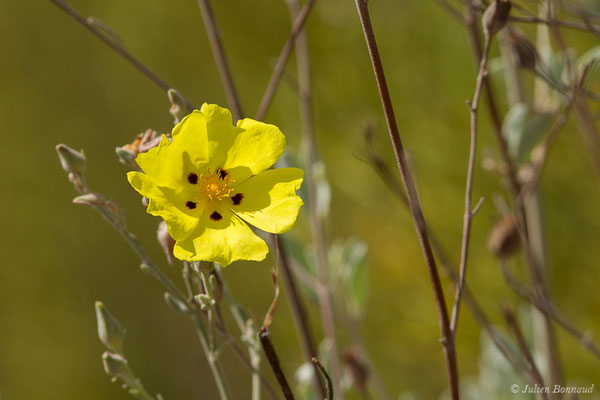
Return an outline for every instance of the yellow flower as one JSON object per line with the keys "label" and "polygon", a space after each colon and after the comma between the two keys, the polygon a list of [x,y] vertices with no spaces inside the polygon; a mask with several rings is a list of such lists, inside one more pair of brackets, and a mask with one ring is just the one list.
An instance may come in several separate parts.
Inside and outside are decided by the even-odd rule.
{"label": "yellow flower", "polygon": [[170,234],[175,240],[174,255],[181,260],[196,261],[213,261],[225,266],[239,259],[260,261],[266,257],[268,250],[266,243],[252,232],[246,222],[266,232],[282,233],[292,228],[303,201],[294,193],[300,187],[304,172],[297,168],[268,169],[282,156],[286,144],[285,137],[277,127],[250,119],[242,119],[233,127],[230,111],[219,106],[205,104],[185,118],[172,130],[172,142],[164,134],[158,146],[137,156],[136,161],[144,173],[128,172],[128,180],[137,191],[150,200],[147,212],[164,218]]}

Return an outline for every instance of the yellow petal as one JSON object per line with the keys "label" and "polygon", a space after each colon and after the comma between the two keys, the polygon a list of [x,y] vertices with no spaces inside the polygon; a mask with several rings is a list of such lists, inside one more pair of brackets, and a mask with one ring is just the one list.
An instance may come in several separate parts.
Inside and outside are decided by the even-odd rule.
{"label": "yellow petal", "polygon": [[[237,260],[247,260],[260,261],[264,259],[268,253],[268,248],[265,242],[253,233],[246,223],[227,209],[214,207],[209,204],[205,209],[201,222],[193,233],[186,239],[175,242],[174,253],[176,258],[189,261],[206,261],[217,262],[224,267]],[[222,217],[216,222],[213,214],[216,212]]]}
{"label": "yellow petal", "polygon": [[210,161],[208,166],[214,170],[218,168],[223,168],[227,157],[228,150],[231,146],[237,136],[242,130],[234,126],[232,120],[232,116],[229,110],[213,104],[205,104],[201,106],[201,111],[204,115],[206,119],[208,144],[208,150]]}
{"label": "yellow petal", "polygon": [[153,215],[162,217],[167,224],[168,230],[171,236],[176,240],[183,240],[189,237],[198,224],[207,200],[201,200],[197,201],[192,198],[197,204],[194,210],[186,209],[185,204],[192,195],[181,192],[177,193],[172,189],[159,186],[152,178],[147,175],[134,171],[127,174],[128,180],[135,190],[150,200],[147,212]]}
{"label": "yellow petal", "polygon": [[230,207],[233,212],[250,224],[264,231],[278,234],[288,231],[294,224],[303,202],[296,194],[296,190],[300,188],[303,179],[304,171],[297,168],[283,168],[266,171],[252,177],[236,187],[230,198]]}
{"label": "yellow petal", "polygon": [[188,115],[178,124],[174,127],[172,132],[173,140],[173,149],[170,150],[174,153],[188,153],[191,161],[194,164],[207,162],[209,158],[207,126],[207,118],[200,110],[195,110]]}
{"label": "yellow petal", "polygon": [[172,143],[165,135],[162,135],[159,145],[144,153],[140,153],[136,158],[136,162],[145,173],[152,177],[157,181],[166,183],[172,181],[172,173],[169,171],[176,169],[181,169],[182,159],[177,159],[169,156],[169,150]]}
{"label": "yellow petal", "polygon": [[236,136],[228,150],[225,162],[223,168],[230,172],[233,178],[239,184],[253,175],[256,175],[272,166],[282,155],[284,151],[286,143],[286,139],[278,127],[249,119],[238,120],[237,127],[243,129]]}

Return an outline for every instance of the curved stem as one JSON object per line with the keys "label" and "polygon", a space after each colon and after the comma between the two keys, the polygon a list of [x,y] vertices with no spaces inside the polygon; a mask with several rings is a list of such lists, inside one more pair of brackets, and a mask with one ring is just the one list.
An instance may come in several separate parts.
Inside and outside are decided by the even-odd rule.
{"label": "curved stem", "polygon": [[[166,92],[170,89],[174,87],[167,82],[127,50],[114,34],[109,33],[106,28],[100,29],[94,19],[90,18],[86,18],[71,6],[65,0],[49,0],[56,5],[102,41],[132,65],[146,76],[159,87]],[[182,98],[186,104],[187,108],[191,109],[195,108],[194,104],[178,90]]]}
{"label": "curved stem", "polygon": [[461,255],[459,267],[459,280],[455,292],[455,297],[451,320],[450,328],[454,337],[456,336],[456,332],[460,307],[460,303],[465,285],[468,251],[469,247],[471,224],[474,213],[472,209],[471,202],[475,159],[476,155],[478,110],[479,101],[482,89],[486,76],[486,68],[491,40],[491,36],[486,36],[482,57],[480,63],[475,92],[472,100],[469,105],[471,118],[471,136],[465,193],[465,203],[461,251]]}
{"label": "curved stem", "polygon": [[208,0],[197,0],[201,13],[218,70],[225,89],[226,94],[234,119],[242,119],[243,113],[240,100],[235,87],[229,65],[222,44],[218,28],[215,21],[213,13]]}
{"label": "curved stem", "polygon": [[432,286],[436,303],[441,334],[441,342],[443,347],[451,396],[453,400],[459,399],[458,374],[454,342],[450,329],[448,313],[441,283],[438,271],[428,235],[427,226],[416,191],[411,173],[409,169],[396,122],[393,108],[373,30],[366,0],[355,0],[377,83],[390,138],[407,197],[409,207],[421,246]]}

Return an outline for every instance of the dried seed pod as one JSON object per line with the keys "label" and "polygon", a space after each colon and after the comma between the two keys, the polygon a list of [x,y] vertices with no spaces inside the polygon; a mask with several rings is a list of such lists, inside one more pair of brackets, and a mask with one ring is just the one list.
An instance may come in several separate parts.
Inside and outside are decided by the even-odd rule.
{"label": "dried seed pod", "polygon": [[350,349],[344,352],[343,359],[345,365],[349,370],[353,385],[361,392],[366,390],[367,381],[369,376],[369,368],[364,361],[358,358],[358,357],[354,349]]}
{"label": "dried seed pod", "polygon": [[485,11],[482,17],[482,23],[484,34],[488,37],[492,37],[502,29],[506,25],[510,13],[511,5],[510,0],[494,0]]}
{"label": "dried seed pod", "polygon": [[518,229],[515,217],[511,214],[507,214],[500,219],[494,226],[489,234],[487,244],[488,250],[501,259],[506,259],[517,251],[520,245],[520,241]]}
{"label": "dried seed pod", "polygon": [[540,58],[539,54],[534,44],[525,36],[519,31],[515,29],[511,29],[509,40],[510,45],[516,56],[519,67],[530,70],[534,72],[536,71],[536,67]]}

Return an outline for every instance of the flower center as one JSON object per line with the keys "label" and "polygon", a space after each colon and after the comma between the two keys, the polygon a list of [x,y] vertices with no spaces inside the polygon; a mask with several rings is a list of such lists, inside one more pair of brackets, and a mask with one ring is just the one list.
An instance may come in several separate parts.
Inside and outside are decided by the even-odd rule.
{"label": "flower center", "polygon": [[218,169],[214,172],[209,169],[200,175],[200,187],[203,193],[211,200],[221,200],[224,198],[229,197],[233,190],[228,186],[235,182],[224,169]]}

